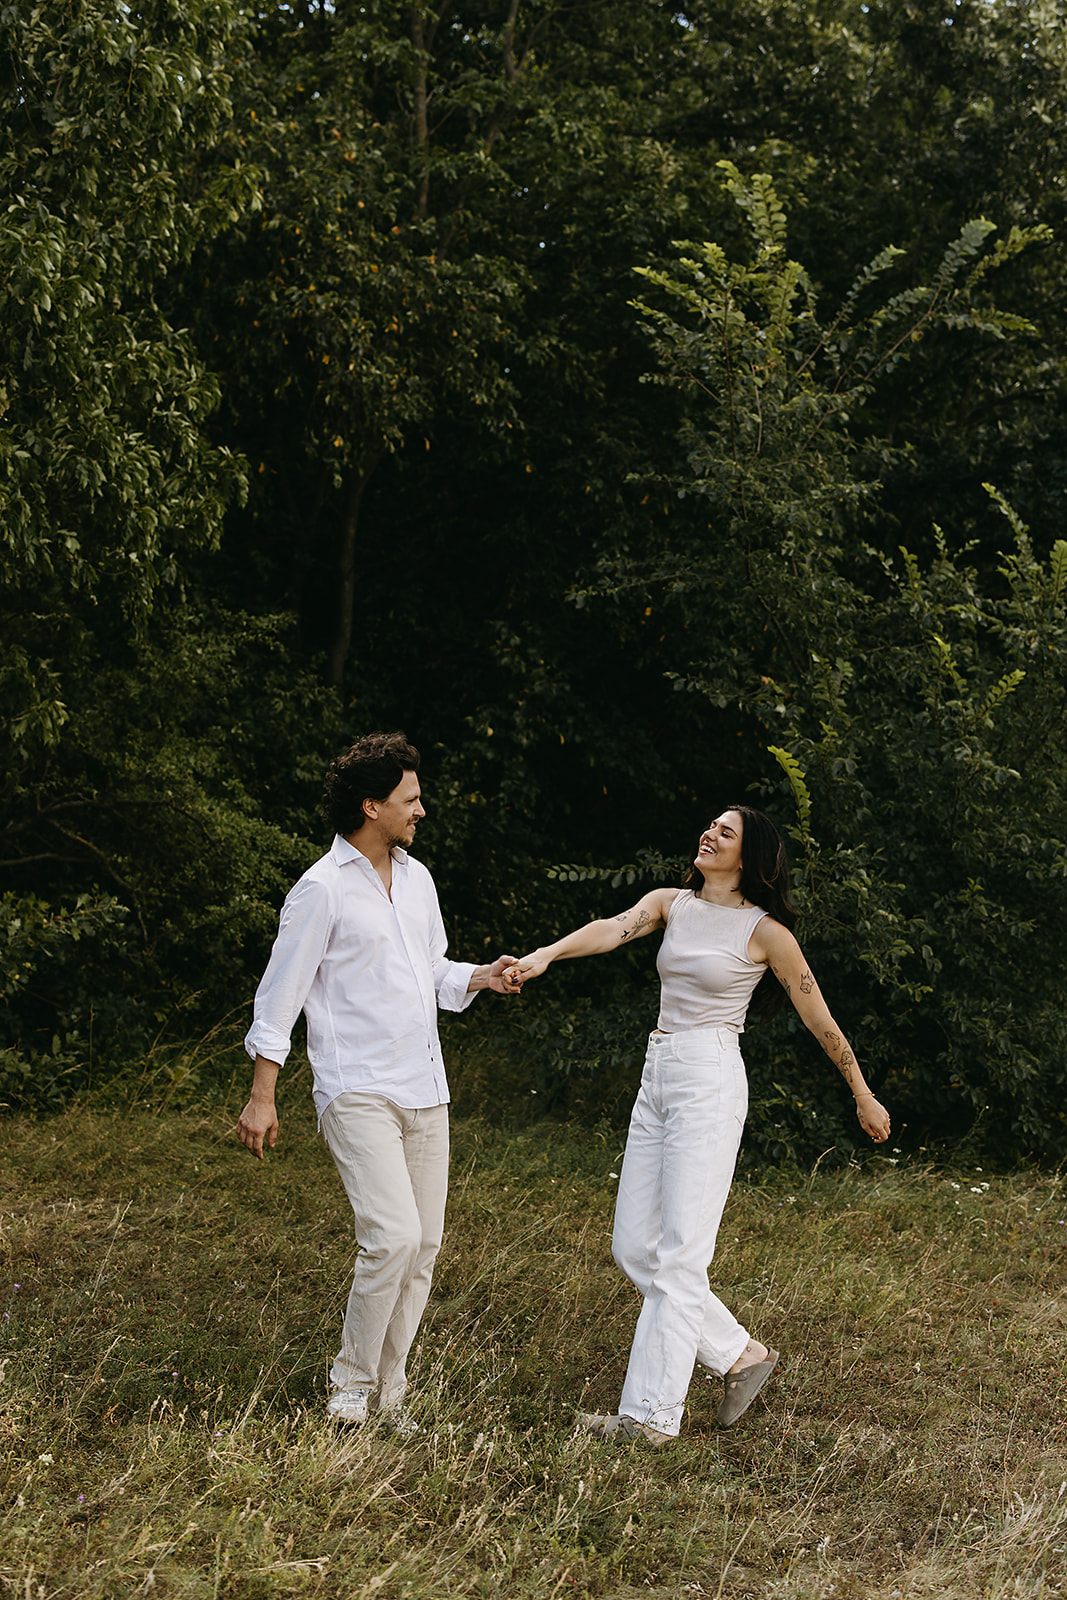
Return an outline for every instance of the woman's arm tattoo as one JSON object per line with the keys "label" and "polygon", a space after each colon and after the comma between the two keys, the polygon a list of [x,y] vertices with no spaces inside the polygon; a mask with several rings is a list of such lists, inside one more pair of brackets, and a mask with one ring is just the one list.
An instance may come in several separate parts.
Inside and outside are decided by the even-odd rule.
{"label": "woman's arm tattoo", "polygon": [[[651,917],[647,909],[641,909],[632,928],[624,928],[621,934],[622,941],[635,936],[651,921]],[[623,913],[614,920],[624,924],[631,913]]]}
{"label": "woman's arm tattoo", "polygon": [[772,969],[774,973],[785,992],[787,997],[791,999],[791,986],[779,969],[772,964]]}
{"label": "woman's arm tattoo", "polygon": [[814,979],[810,971],[806,971],[801,977],[800,982],[800,988],[802,993],[807,994],[811,992],[814,986]]}
{"label": "woman's arm tattoo", "polygon": [[[841,1052],[836,1064],[849,1087],[853,1087],[853,1068],[856,1064],[854,1053],[839,1033],[832,1030],[826,1030],[824,1036],[826,1052],[831,1055],[840,1050]],[[844,1049],[840,1048],[844,1042]]]}
{"label": "woman's arm tattoo", "polygon": [[846,1044],[838,1063],[839,1070],[850,1088],[854,1088],[852,1069],[855,1065],[855,1057],[850,1048]]}

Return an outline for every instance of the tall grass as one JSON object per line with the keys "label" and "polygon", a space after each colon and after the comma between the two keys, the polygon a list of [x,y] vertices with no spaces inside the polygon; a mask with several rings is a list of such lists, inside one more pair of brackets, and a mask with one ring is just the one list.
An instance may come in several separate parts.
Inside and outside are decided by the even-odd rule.
{"label": "tall grass", "polygon": [[726,1214],[714,1276],[740,1317],[783,1350],[777,1378],[733,1431],[711,1426],[722,1385],[698,1377],[680,1444],[670,1453],[600,1444],[574,1433],[575,1410],[616,1405],[638,1304],[611,1264],[608,1247],[619,1146],[614,1132],[539,1124],[509,1136],[478,1121],[456,1119],[448,1233],[431,1304],[411,1366],[421,1433],[402,1443],[377,1425],[337,1438],[322,1421],[326,1379],[347,1291],[353,1245],[347,1202],[315,1130],[306,1081],[290,1073],[279,1150],[261,1167],[231,1139],[241,1089],[225,1105],[83,1104],[52,1120],[0,1123],[0,1589],[19,1600],[125,1596],[554,1596],[875,1597],[1034,1597],[1067,1592],[1067,1194],[1059,1174],[925,1170],[876,1159],[864,1169],[737,1185]]}

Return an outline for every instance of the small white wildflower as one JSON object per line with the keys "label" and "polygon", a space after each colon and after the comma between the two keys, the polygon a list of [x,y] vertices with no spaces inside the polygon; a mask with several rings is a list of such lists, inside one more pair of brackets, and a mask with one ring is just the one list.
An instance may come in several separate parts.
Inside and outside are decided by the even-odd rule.
{"label": "small white wildflower", "polygon": [[38,1463],[48,1466],[53,1465],[54,1457],[50,1452],[38,1455]]}

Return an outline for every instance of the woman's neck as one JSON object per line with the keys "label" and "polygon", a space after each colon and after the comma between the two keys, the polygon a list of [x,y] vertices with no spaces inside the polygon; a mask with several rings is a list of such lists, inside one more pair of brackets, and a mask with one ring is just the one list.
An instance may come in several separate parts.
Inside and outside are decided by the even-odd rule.
{"label": "woman's neck", "polygon": [[738,886],[727,883],[718,883],[709,875],[704,878],[703,887],[696,892],[697,897],[705,901],[725,908],[740,909],[747,903]]}

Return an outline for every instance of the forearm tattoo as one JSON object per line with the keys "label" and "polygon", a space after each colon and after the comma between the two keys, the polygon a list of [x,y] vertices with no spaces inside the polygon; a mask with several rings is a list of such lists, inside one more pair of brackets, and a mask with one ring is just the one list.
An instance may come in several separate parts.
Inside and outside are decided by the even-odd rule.
{"label": "forearm tattoo", "polygon": [[[624,927],[620,937],[622,941],[637,936],[652,920],[650,914],[647,910],[643,909],[639,912],[632,928]],[[625,924],[630,914],[629,912],[618,916],[615,920],[621,923]]]}
{"label": "forearm tattoo", "polygon": [[849,1087],[854,1089],[854,1080],[853,1069],[856,1063],[854,1054],[846,1042],[842,1051],[841,1047],[843,1042],[841,1035],[832,1030],[826,1030],[824,1034],[826,1052],[832,1056],[837,1052],[841,1051],[836,1064]]}
{"label": "forearm tattoo", "polygon": [[810,971],[806,971],[800,978],[800,988],[802,993],[809,994],[812,990],[814,986],[814,979]]}

